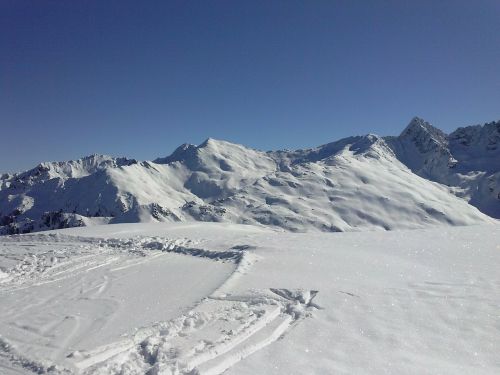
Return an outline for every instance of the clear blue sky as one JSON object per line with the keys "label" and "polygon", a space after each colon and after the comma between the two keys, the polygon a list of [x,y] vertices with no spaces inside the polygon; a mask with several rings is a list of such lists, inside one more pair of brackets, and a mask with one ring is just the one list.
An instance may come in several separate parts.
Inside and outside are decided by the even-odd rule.
{"label": "clear blue sky", "polygon": [[376,133],[381,135],[398,134],[414,115],[419,115],[447,132],[460,126],[500,119],[500,0],[410,1],[290,1],[210,1],[0,0],[0,173],[30,168],[41,161],[74,159],[95,152],[146,159],[167,155],[182,142],[199,143],[209,136],[263,149],[311,147],[354,134]]}

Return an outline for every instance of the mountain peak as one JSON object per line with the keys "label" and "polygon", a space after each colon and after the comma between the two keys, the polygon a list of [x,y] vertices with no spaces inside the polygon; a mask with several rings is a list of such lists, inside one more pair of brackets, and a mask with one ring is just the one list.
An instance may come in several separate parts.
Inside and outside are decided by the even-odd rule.
{"label": "mountain peak", "polygon": [[233,147],[235,146],[239,148],[243,147],[246,148],[248,147],[242,145],[227,141],[213,138],[209,137],[204,141],[197,147],[198,149],[207,148],[218,148],[223,147],[221,148]]}
{"label": "mountain peak", "polygon": [[246,149],[246,147],[241,145],[235,144],[227,141],[219,140],[209,137],[200,144],[198,145],[191,144],[185,143],[175,149],[171,155],[165,157],[161,157],[154,160],[155,163],[162,164],[168,164],[172,162],[181,161],[185,161],[189,160],[192,161],[196,159],[199,152],[217,152],[226,149],[232,149],[236,148],[241,149]]}
{"label": "mountain peak", "polygon": [[400,137],[404,137],[404,136],[418,133],[423,132],[434,134],[438,134],[440,136],[445,134],[440,130],[431,125],[430,123],[419,117],[414,116],[407,126],[400,135]]}
{"label": "mountain peak", "polygon": [[211,137],[209,137],[203,141],[199,146],[198,144],[198,148],[204,148],[218,145],[219,144],[224,143],[224,141],[218,140]]}
{"label": "mountain peak", "polygon": [[196,151],[197,146],[189,143],[185,143],[178,147],[177,147],[171,155],[164,157],[156,159],[152,162],[160,164],[168,164],[172,162],[181,161],[192,157]]}
{"label": "mountain peak", "polygon": [[417,143],[426,143],[430,142],[439,144],[444,146],[447,142],[447,136],[444,132],[437,128],[431,125],[430,123],[419,117],[414,117],[403,131],[399,136],[399,139],[408,139],[413,141]]}

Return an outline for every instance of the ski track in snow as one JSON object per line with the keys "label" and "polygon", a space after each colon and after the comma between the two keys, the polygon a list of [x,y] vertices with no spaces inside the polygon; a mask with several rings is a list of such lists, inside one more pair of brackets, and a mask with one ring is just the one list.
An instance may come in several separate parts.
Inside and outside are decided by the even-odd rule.
{"label": "ski track in snow", "polygon": [[[80,316],[68,315],[57,327],[51,326],[33,329],[33,334],[44,334],[64,326],[65,337],[54,357],[67,357],[62,362],[29,358],[29,354],[21,353],[7,339],[0,336],[0,370],[3,362],[8,362],[8,369],[29,373],[72,374],[204,374],[211,375],[220,374],[241,360],[277,340],[291,328],[319,307],[312,300],[318,291],[291,290],[285,289],[251,290],[241,295],[232,295],[231,288],[241,275],[248,271],[257,258],[248,246],[238,246],[220,252],[196,247],[196,242],[186,239],[170,239],[159,237],[139,237],[128,239],[107,239],[50,234],[34,234],[30,235],[5,237],[0,244],[3,257],[0,261],[0,293],[12,291],[62,280],[110,265],[114,271],[137,265],[141,258],[146,260],[166,252],[218,261],[235,263],[235,269],[219,288],[196,304],[192,309],[176,318],[136,330],[132,335],[90,350],[67,353],[70,342],[82,329]],[[108,287],[109,279],[104,275],[100,282],[85,286],[81,281],[80,292],[95,300]],[[3,314],[11,317],[17,314],[16,310]],[[123,261],[123,257],[131,257],[131,261]],[[86,327],[91,330],[97,327]]]}

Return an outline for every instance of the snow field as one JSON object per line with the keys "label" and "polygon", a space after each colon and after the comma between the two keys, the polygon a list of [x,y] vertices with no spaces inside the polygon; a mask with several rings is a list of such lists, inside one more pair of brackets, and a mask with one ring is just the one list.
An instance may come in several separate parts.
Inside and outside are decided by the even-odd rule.
{"label": "snow field", "polygon": [[[44,253],[49,260],[55,250],[68,255],[52,266],[0,284],[2,303],[0,307],[0,373],[132,374],[366,374],[496,374],[500,368],[497,349],[500,345],[499,315],[500,277],[497,270],[500,263],[500,226],[492,225],[426,230],[353,233],[285,233],[257,227],[215,223],[163,224],[150,223],[75,228],[44,235],[4,237],[0,244],[11,252],[0,263],[5,274],[16,268],[13,254],[24,252],[18,261]],[[57,270],[61,283],[51,280],[50,274],[74,258],[75,262],[69,269],[75,269],[78,256],[88,256],[87,251],[101,257],[99,269],[95,264],[81,266],[69,276]]]}

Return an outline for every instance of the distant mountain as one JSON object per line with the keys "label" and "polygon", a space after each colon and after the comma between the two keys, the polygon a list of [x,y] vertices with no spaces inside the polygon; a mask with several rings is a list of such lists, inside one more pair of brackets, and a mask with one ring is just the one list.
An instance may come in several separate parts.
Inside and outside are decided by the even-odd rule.
{"label": "distant mountain", "polygon": [[415,173],[422,177],[454,188],[453,191],[457,196],[462,197],[485,213],[496,218],[500,218],[500,121],[460,128],[448,135],[419,118],[414,118],[399,137],[387,137],[386,141],[393,150],[398,159],[406,165]]}
{"label": "distant mountain", "polygon": [[162,221],[213,221],[269,225],[291,231],[316,230],[320,231],[387,230],[440,225],[466,225],[494,221],[473,206],[494,217],[500,217],[500,187],[499,122],[458,129],[449,135],[416,117],[398,137],[380,137],[373,135],[351,137],[306,150],[262,152],[228,142],[209,139],[198,146],[186,144],[179,147],[169,156],[157,159],[153,162],[94,155],[74,161],[42,164],[26,172],[0,176],[0,234],[21,233],[58,228],[109,223]]}

